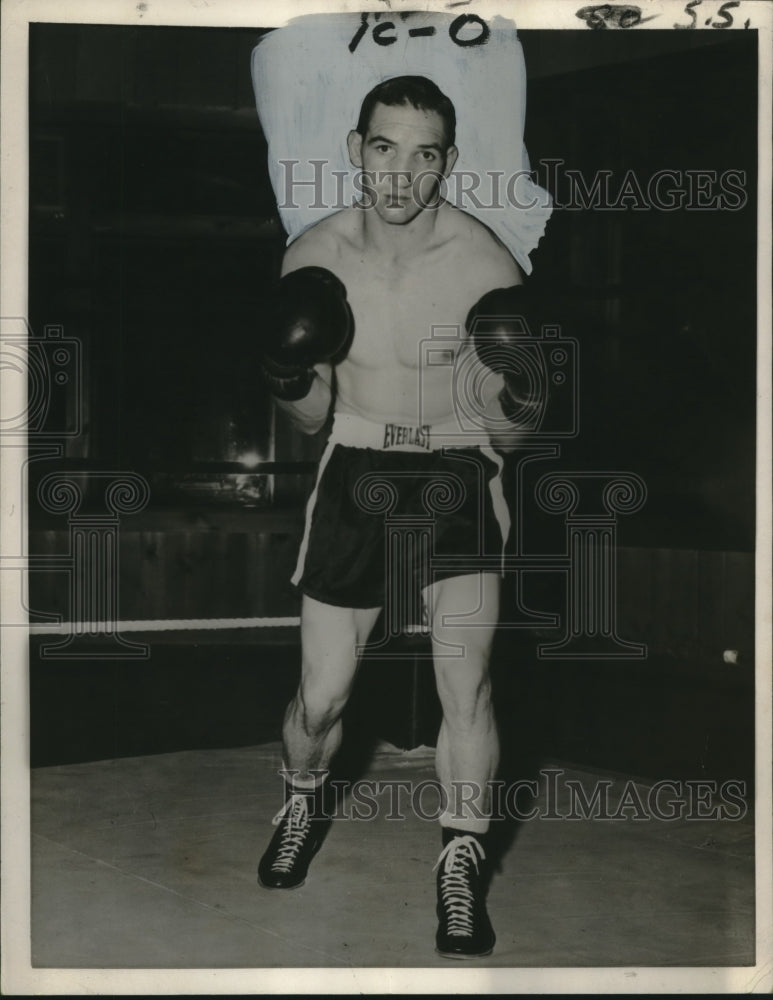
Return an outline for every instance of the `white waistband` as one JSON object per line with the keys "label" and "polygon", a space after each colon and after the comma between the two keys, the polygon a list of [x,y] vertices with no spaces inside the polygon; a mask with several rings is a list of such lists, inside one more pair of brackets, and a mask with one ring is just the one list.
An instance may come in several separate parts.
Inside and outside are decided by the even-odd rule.
{"label": "white waistband", "polygon": [[329,439],[330,444],[340,444],[351,447],[368,448],[377,450],[423,452],[441,449],[445,447],[479,447],[490,442],[482,434],[472,435],[463,432],[456,420],[420,425],[405,423],[372,421],[356,414],[337,412],[335,416]]}

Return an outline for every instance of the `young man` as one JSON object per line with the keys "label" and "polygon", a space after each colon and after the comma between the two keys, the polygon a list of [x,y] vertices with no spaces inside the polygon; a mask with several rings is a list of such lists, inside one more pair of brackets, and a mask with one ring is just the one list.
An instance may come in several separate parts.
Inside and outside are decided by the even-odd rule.
{"label": "young man", "polygon": [[[320,429],[334,403],[334,424],[307,513],[306,529],[295,579],[303,594],[301,618],[302,674],[299,688],[285,715],[283,734],[288,797],[273,838],[259,865],[259,882],[270,889],[300,886],[325,833],[325,774],[341,740],[341,717],[355,677],[358,654],[385,603],[388,568],[384,561],[384,517],[369,506],[363,486],[374,473],[393,483],[399,510],[420,510],[428,477],[455,483],[462,499],[450,515],[436,514],[434,555],[471,556],[501,552],[503,541],[490,488],[498,473],[497,457],[485,446],[460,440],[453,370],[466,351],[479,366],[465,332],[476,313],[517,311],[521,274],[513,258],[485,226],[439,198],[439,179],[449,176],[457,157],[454,107],[433,83],[422,77],[399,77],[378,85],[365,99],[357,126],[348,135],[349,155],[364,181],[362,201],[317,223],[287,249],[263,369],[280,406],[308,433]],[[431,619],[435,674],[443,714],[435,765],[449,805],[440,817],[443,845],[438,867],[438,952],[451,958],[490,954],[496,939],[485,908],[486,837],[491,807],[488,786],[498,764],[498,740],[492,710],[488,662],[498,611],[499,573],[454,566],[447,561],[437,573],[414,565]],[[512,446],[512,435],[502,435],[503,413],[514,409],[507,378],[489,372],[478,408],[495,444]],[[420,346],[438,324],[462,331],[449,364],[422,367]],[[496,325],[499,340],[515,334],[506,320]],[[448,656],[448,644],[463,649],[463,656]],[[462,781],[466,790],[461,803],[456,793]]]}

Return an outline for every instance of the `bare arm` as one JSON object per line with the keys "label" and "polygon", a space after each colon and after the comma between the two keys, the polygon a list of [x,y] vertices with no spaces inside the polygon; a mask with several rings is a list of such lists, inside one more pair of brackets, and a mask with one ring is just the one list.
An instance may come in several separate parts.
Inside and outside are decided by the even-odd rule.
{"label": "bare arm", "polygon": [[507,420],[504,413],[500,399],[501,388],[504,383],[501,376],[494,376],[491,381],[495,380],[502,382],[499,391],[491,396],[487,403],[484,415],[484,422],[487,428],[491,445],[499,451],[506,453],[514,452],[521,444],[525,436],[524,432]]}
{"label": "bare arm", "polygon": [[313,434],[319,431],[323,426],[327,418],[332,400],[332,367],[328,364],[315,366],[316,377],[307,396],[297,401],[288,401],[275,399],[276,406],[288,415],[295,426],[304,433]]}

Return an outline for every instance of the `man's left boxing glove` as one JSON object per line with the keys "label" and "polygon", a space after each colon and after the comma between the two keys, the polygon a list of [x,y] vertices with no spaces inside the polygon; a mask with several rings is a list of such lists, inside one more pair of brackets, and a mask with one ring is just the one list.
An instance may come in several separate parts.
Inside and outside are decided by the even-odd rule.
{"label": "man's left boxing glove", "polygon": [[267,323],[267,332],[263,346],[262,367],[264,377],[272,393],[279,399],[293,402],[302,399],[309,393],[315,376],[314,365],[326,362],[336,365],[346,356],[354,334],[354,321],[347,299],[345,286],[333,273],[324,268],[309,266],[289,273],[278,281]]}
{"label": "man's left boxing glove", "polygon": [[501,375],[504,383],[499,398],[503,413],[511,421],[518,423],[543,404],[544,385],[535,385],[527,365],[530,340],[540,329],[531,295],[522,284],[510,287],[494,289],[484,295],[471,309],[466,320],[466,327],[481,363],[492,371]]}

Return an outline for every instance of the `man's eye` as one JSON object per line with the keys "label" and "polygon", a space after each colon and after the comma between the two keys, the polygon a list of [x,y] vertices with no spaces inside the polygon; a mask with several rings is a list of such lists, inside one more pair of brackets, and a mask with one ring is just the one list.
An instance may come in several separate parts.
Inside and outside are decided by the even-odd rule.
{"label": "man's eye", "polygon": [[385,153],[389,152],[390,148],[388,145],[381,144],[376,147],[377,151],[381,153]]}
{"label": "man's eye", "polygon": [[429,151],[423,151],[422,155],[425,161],[431,162],[435,160],[435,154]]}

